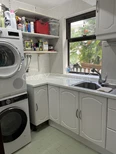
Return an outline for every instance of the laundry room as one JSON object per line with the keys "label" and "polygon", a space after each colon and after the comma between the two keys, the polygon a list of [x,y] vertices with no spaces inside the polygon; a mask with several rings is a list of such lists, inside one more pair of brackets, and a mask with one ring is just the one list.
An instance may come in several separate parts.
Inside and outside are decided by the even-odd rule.
{"label": "laundry room", "polygon": [[116,73],[116,68],[115,66],[116,60],[116,0],[64,0],[60,1],[54,0],[0,0],[0,154],[116,154]]}

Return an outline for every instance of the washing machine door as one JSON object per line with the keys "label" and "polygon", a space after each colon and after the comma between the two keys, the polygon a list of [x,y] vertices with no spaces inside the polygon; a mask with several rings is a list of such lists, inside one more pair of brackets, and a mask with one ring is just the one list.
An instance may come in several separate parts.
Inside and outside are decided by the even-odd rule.
{"label": "washing machine door", "polygon": [[3,141],[4,143],[8,143],[13,141],[17,139],[20,135],[21,136],[25,129],[27,124],[27,116],[25,112],[23,110],[15,108],[9,108],[0,113],[1,130],[2,131]]}
{"label": "washing machine door", "polygon": [[7,42],[1,41],[0,42],[0,78],[8,78],[12,76],[19,71],[20,71],[20,70],[22,66],[22,62],[24,59],[22,58],[20,53],[17,48],[13,45]]}

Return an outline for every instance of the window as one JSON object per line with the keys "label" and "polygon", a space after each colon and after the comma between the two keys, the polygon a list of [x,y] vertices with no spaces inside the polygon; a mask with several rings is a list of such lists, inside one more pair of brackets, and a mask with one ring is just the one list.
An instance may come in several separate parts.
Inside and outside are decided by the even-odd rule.
{"label": "window", "polygon": [[95,31],[96,13],[97,12],[93,11],[91,12],[74,17],[70,18],[66,20],[67,33],[68,47],[68,65],[70,68],[70,73],[76,73],[87,74],[91,73],[91,69],[94,68],[98,70],[99,71],[101,71],[102,50],[102,46],[101,41],[97,40],[96,41]]}

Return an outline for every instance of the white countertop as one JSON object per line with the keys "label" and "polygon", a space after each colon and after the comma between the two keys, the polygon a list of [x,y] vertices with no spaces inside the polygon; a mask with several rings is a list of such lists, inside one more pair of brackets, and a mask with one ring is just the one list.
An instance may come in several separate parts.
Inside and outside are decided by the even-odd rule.
{"label": "white countertop", "polygon": [[27,77],[26,82],[27,80],[27,85],[32,87],[35,88],[39,86],[45,85],[47,84],[60,87],[65,88],[71,89],[76,91],[85,93],[92,94],[100,96],[107,98],[109,98],[116,99],[116,89],[113,93],[112,95],[112,93],[108,93],[102,92],[95,90],[91,90],[83,88],[71,86],[74,84],[77,84],[83,81],[90,81],[95,82],[95,80],[90,79],[92,80],[90,80],[86,78],[85,79],[83,78],[78,78],[80,79],[74,78],[72,78],[64,76],[60,76],[45,74],[43,75],[38,75]]}

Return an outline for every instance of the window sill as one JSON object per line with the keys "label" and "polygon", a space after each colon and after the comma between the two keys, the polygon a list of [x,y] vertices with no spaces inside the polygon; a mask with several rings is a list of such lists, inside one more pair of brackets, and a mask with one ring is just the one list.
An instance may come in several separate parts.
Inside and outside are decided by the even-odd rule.
{"label": "window sill", "polygon": [[92,81],[90,80],[94,81],[92,80],[97,81],[98,81],[99,77],[100,76],[89,75],[77,74],[69,73],[65,73],[63,74],[69,77],[80,79]]}

